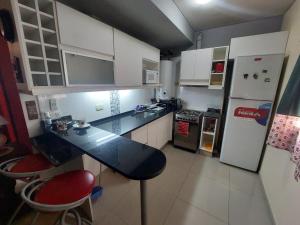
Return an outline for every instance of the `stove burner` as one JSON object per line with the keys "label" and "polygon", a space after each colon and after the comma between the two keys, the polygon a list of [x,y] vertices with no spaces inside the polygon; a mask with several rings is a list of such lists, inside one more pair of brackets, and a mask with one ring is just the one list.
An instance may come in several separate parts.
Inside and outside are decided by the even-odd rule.
{"label": "stove burner", "polygon": [[176,120],[180,121],[184,121],[189,122],[199,123],[200,119],[200,117],[202,114],[202,112],[193,110],[182,110],[176,113]]}

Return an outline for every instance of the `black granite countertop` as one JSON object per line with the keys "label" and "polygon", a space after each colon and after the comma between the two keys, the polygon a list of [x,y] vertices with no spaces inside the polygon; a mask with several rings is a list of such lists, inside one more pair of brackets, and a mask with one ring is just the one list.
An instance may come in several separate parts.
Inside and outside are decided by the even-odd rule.
{"label": "black granite countertop", "polygon": [[153,113],[153,112],[148,111],[140,113],[136,113],[132,111],[103,119],[91,122],[91,125],[118,135],[124,135],[132,131],[149,123],[166,115],[173,111],[168,109],[165,109],[158,112]]}
{"label": "black granite countertop", "polygon": [[58,165],[77,157],[82,154],[86,154],[130,179],[139,180],[145,180],[153,178],[159,175],[165,167],[166,163],[166,158],[163,152],[151,147],[131,140],[121,136],[164,116],[171,112],[171,110],[164,109],[158,112],[150,112],[136,113],[132,111],[103,119],[91,122],[92,126],[86,129],[76,129],[72,128],[68,129],[67,134],[62,134],[55,131],[51,131],[34,139],[35,144],[39,149],[53,164]]}
{"label": "black granite countertop", "polygon": [[86,129],[79,129],[70,128],[66,135],[51,131],[51,133],[68,143],[82,153],[86,154],[130,179],[139,180],[145,180],[153,178],[159,175],[164,170],[166,163],[166,158],[163,152],[146,145],[138,143],[126,138],[95,127],[91,127]]}

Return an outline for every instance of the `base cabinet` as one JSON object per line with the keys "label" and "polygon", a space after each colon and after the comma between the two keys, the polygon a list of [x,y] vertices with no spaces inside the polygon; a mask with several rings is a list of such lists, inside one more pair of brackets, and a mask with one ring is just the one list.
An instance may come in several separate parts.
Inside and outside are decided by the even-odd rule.
{"label": "base cabinet", "polygon": [[85,154],[82,157],[84,170],[87,170],[94,174],[94,176],[98,176],[100,173],[100,166],[101,164],[97,161],[89,156]]}
{"label": "base cabinet", "polygon": [[131,132],[131,139],[142,144],[147,144],[148,140],[147,135],[148,137],[148,131],[147,126],[144,126],[140,128]]}
{"label": "base cabinet", "polygon": [[131,133],[131,139],[138,142],[143,144],[147,144],[147,145],[157,149],[161,149],[166,143],[172,139],[173,114],[174,113],[169,113],[161,118],[154,121],[136,130]]}

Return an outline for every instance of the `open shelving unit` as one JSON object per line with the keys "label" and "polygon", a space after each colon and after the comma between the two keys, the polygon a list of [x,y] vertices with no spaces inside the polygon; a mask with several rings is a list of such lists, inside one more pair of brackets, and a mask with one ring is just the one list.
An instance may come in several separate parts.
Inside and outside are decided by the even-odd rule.
{"label": "open shelving unit", "polygon": [[216,139],[218,131],[218,123],[219,119],[216,117],[204,116],[202,122],[201,132],[199,148],[203,151],[204,154],[212,155],[214,150],[215,142],[216,144]]}
{"label": "open shelving unit", "polygon": [[224,87],[224,83],[226,74],[226,70],[228,55],[228,46],[223,46],[219,47],[215,47],[213,50],[212,70],[211,73],[209,83],[209,89],[221,89]]}
{"label": "open shelving unit", "polygon": [[25,57],[23,59],[26,80],[28,88],[33,87],[58,86],[64,86],[64,82],[62,70],[61,55],[58,46],[58,36],[54,2],[53,0],[11,0],[18,33],[20,45]]}

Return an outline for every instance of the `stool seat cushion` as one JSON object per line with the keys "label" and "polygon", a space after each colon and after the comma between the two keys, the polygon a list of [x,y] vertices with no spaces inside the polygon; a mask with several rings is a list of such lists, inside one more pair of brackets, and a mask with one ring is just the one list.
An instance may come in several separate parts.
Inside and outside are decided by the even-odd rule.
{"label": "stool seat cushion", "polygon": [[17,162],[10,170],[10,172],[17,173],[21,173],[36,172],[49,169],[54,166],[42,155],[40,154],[32,154],[26,156]]}
{"label": "stool seat cushion", "polygon": [[76,170],[78,171],[73,171],[58,175],[54,177],[41,186],[41,187],[36,193],[34,200],[39,203],[53,205],[67,204],[75,202],[87,196],[91,193],[93,188],[95,184],[95,177],[91,172],[83,170]]}

